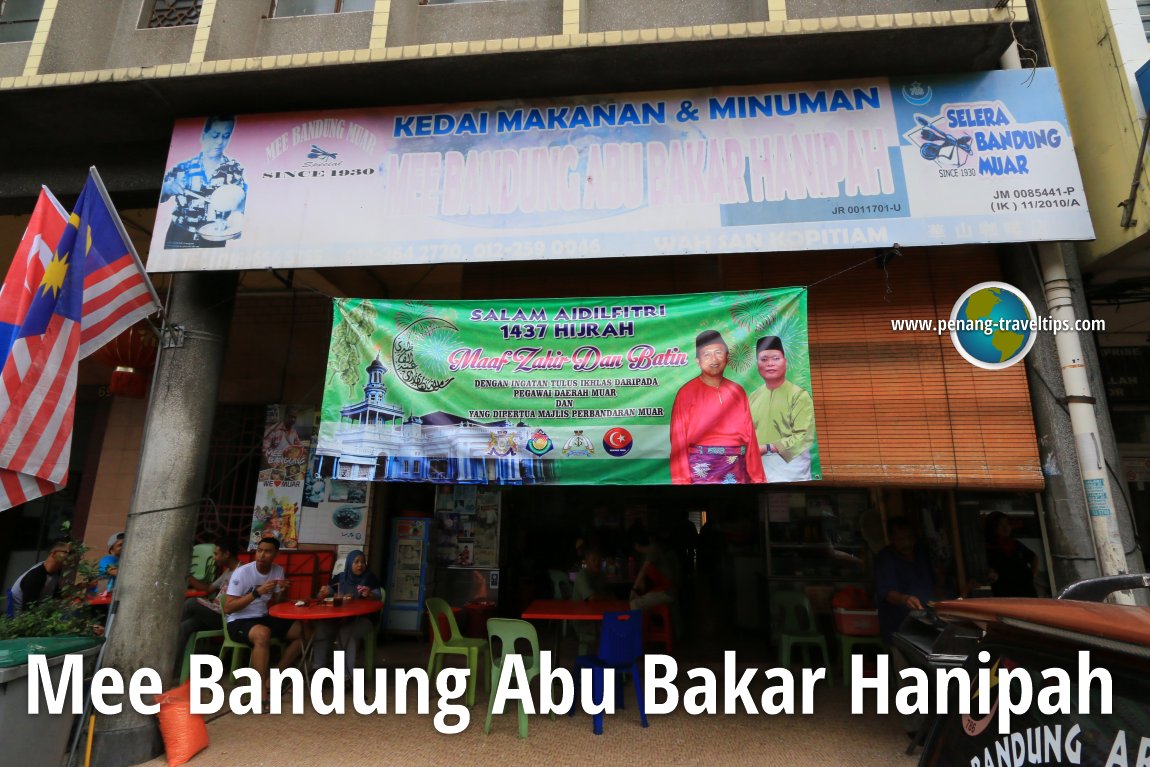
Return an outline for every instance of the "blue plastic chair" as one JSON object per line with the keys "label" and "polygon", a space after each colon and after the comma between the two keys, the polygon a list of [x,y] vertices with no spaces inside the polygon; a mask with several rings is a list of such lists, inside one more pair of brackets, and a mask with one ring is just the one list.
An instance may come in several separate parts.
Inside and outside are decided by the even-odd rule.
{"label": "blue plastic chair", "polygon": [[[640,670],[643,654],[642,611],[604,613],[598,653],[594,656],[586,655],[577,657],[575,672],[575,701],[579,700],[579,683],[581,668],[593,668],[593,703],[601,703],[604,698],[605,676],[608,670],[614,671],[616,678],[617,706],[622,707],[622,688],[618,681],[621,672],[630,671],[637,699],[641,723],[644,728],[648,727],[643,695]],[[593,726],[595,735],[601,735],[603,730],[603,713],[594,714]]]}

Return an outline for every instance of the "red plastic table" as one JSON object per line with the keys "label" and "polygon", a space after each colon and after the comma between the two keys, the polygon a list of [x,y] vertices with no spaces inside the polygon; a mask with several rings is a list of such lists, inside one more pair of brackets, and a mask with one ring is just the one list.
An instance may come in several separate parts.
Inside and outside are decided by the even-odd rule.
{"label": "red plastic table", "polygon": [[[605,613],[612,612],[624,612],[630,610],[629,602],[622,600],[600,600],[596,601],[543,599],[531,602],[521,615],[524,620],[545,620],[602,621]],[[560,631],[556,629],[554,643],[553,657],[559,659]]]}
{"label": "red plastic table", "polygon": [[[310,600],[301,605],[291,601],[285,601],[272,605],[269,609],[269,616],[295,621],[319,621],[351,618],[378,613],[383,607],[383,601],[373,599],[350,599],[337,608],[331,601],[317,600]],[[310,679],[310,658],[314,635],[314,631],[309,633],[302,646],[302,659],[305,682]]]}
{"label": "red plastic table", "polygon": [[579,600],[551,600],[536,600],[530,603],[523,613],[522,618],[526,620],[590,620],[601,621],[606,612],[625,612],[631,609],[627,600],[601,600],[597,601]]}
{"label": "red plastic table", "polygon": [[[87,597],[86,601],[89,606],[109,606],[112,601],[112,592],[106,592],[98,595]],[[186,598],[202,597],[206,595],[206,591],[189,589],[185,593]]]}

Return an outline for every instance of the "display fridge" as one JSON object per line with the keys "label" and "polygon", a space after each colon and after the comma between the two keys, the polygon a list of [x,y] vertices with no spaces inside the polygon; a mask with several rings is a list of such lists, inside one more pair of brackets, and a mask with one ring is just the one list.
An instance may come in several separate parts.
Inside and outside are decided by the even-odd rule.
{"label": "display fridge", "polygon": [[424,602],[428,585],[428,563],[431,519],[426,518],[401,517],[393,519],[389,546],[389,550],[384,621],[386,630],[393,633],[419,633],[422,628],[424,612]]}

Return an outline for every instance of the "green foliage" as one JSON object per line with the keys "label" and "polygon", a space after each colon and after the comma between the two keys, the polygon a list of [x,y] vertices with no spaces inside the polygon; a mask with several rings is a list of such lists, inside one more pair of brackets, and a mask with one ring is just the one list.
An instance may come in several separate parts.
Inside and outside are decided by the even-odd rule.
{"label": "green foliage", "polygon": [[376,329],[377,311],[371,301],[364,300],[357,303],[350,301],[336,301],[336,310],[343,319],[333,329],[329,357],[330,382],[336,377],[347,386],[350,395],[354,395],[361,382],[365,367],[361,356],[363,347],[368,344]]}
{"label": "green foliage", "polygon": [[0,617],[0,640],[27,637],[70,636],[96,636],[98,623],[88,608],[83,606],[77,607],[76,603],[64,598],[51,600],[45,600],[29,607],[13,618]]}
{"label": "green foliage", "polygon": [[[97,579],[97,566],[82,558],[89,548],[78,542],[73,542],[73,548],[75,553],[64,574],[60,598],[44,600],[26,607],[21,613],[13,618],[0,615],[0,640],[29,637],[70,636],[93,636],[99,634],[102,627],[93,611],[87,607],[85,600],[88,585]],[[70,524],[65,523],[62,530],[67,534]]]}

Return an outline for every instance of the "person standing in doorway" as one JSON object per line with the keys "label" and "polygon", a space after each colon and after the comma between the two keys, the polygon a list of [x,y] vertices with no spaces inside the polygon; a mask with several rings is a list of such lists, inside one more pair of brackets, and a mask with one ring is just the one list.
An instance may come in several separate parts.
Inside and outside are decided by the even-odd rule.
{"label": "person standing in doorway", "polygon": [[1035,553],[1014,537],[1011,520],[1005,513],[996,511],[987,516],[985,523],[986,551],[989,570],[987,579],[995,597],[1037,597],[1035,582],[1038,566],[1038,559]]}

